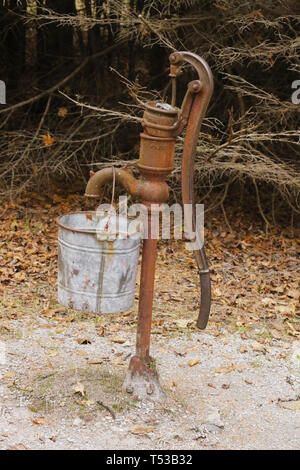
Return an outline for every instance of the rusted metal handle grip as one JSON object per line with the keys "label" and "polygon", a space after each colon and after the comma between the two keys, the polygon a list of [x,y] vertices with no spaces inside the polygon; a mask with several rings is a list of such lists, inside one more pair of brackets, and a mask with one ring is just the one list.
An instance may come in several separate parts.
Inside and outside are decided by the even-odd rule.
{"label": "rusted metal handle grip", "polygon": [[[197,143],[201,127],[213,90],[213,79],[211,71],[205,60],[193,53],[183,51],[170,54],[170,62],[174,65],[179,65],[186,62],[192,65],[198,73],[199,81],[199,86],[189,87],[188,110],[189,114],[187,124],[182,161],[182,197],[183,205],[188,204],[192,204],[193,210],[193,230],[196,231],[196,222],[194,192],[194,168]],[[205,329],[209,317],[211,301],[211,294],[210,277],[207,260],[202,240],[199,249],[194,250],[194,254],[200,275],[201,297],[200,311],[197,322],[198,328]],[[198,233],[196,238],[200,239],[200,234]],[[183,108],[181,112],[187,112]]]}

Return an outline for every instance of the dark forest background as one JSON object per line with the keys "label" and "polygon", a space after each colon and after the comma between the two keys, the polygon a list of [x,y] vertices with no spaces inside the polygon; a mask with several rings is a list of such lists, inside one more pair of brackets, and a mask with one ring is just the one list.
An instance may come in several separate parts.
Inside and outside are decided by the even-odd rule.
{"label": "dark forest background", "polygon": [[[137,105],[133,97],[148,98],[159,91],[168,98],[168,56],[174,50],[191,50],[203,56],[212,68],[215,80],[215,92],[199,139],[195,182],[198,200],[204,202],[207,208],[219,207],[225,212],[233,199],[245,207],[251,202],[266,225],[276,223],[281,216],[294,218],[300,211],[299,196],[300,183],[299,168],[299,104],[292,102],[292,83],[300,78],[299,51],[300,0],[259,0],[255,1],[217,0],[148,1],[130,0],[50,0],[36,1],[0,0],[0,77],[7,85],[7,104],[0,107],[0,192],[2,196],[14,197],[27,189],[41,190],[55,182],[81,191],[88,178],[89,171],[111,163],[120,164],[138,157],[141,109]],[[179,139],[176,155],[176,168],[170,179],[174,200],[180,195],[180,161],[183,141]],[[194,76],[187,68],[180,78],[178,105],[183,97],[187,82]]]}

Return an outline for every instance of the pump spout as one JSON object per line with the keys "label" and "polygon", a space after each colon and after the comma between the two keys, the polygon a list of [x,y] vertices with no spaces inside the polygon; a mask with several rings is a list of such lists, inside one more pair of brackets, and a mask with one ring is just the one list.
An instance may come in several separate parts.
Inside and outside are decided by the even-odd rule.
{"label": "pump spout", "polygon": [[109,182],[113,181],[114,175],[115,174],[116,183],[121,184],[127,192],[133,196],[138,196],[138,186],[139,182],[132,174],[132,173],[124,169],[114,169],[110,167],[98,171],[91,176],[86,187],[85,196],[93,198],[99,198],[101,195],[101,190],[102,186]]}

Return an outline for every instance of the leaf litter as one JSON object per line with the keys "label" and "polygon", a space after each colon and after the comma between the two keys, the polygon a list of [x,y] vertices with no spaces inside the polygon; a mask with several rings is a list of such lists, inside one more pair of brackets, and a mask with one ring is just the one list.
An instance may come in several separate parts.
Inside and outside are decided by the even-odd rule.
{"label": "leaf litter", "polygon": [[[289,345],[300,337],[299,296],[297,254],[297,240],[289,235],[288,230],[274,229],[268,237],[258,228],[253,227],[250,234],[242,219],[237,221],[232,234],[220,226],[220,222],[213,218],[207,223],[206,240],[207,252],[211,266],[213,293],[213,307],[207,333],[217,340],[229,334],[236,334],[247,343],[245,347],[240,344],[239,351],[243,357],[255,352],[264,358],[269,355],[268,348],[274,344],[289,349]],[[0,334],[5,337],[18,338],[18,320],[43,327],[63,340],[73,324],[78,332],[84,322],[92,320],[92,316],[73,311],[57,304],[56,295],[57,269],[57,229],[54,218],[64,213],[87,208],[87,201],[80,196],[72,194],[64,196],[56,189],[49,195],[27,194],[14,203],[3,202],[4,215],[0,222],[0,259],[2,266],[0,277]],[[179,335],[185,335],[197,331],[195,326],[199,305],[198,274],[190,252],[185,251],[183,242],[172,241],[172,251],[169,243],[160,240],[157,267],[153,322],[153,340],[171,341]],[[107,339],[119,349],[135,344],[131,336],[136,328],[137,301],[132,311],[116,316],[100,316],[94,319],[94,327],[99,339]],[[112,354],[92,357],[84,350],[74,352],[88,367],[97,368],[111,362],[113,367],[127,364],[122,357]],[[177,361],[186,356],[183,368],[203,367],[203,360],[188,357],[197,347],[191,348],[182,346],[173,350]],[[92,408],[98,400],[87,395],[85,382],[77,381],[73,386],[72,393],[78,396],[78,405]],[[234,363],[219,365],[211,370],[216,377],[236,371],[245,372],[259,366]],[[84,335],[72,336],[80,347],[89,347],[95,339]],[[152,435],[152,429],[141,424],[131,428],[135,436]],[[299,400],[283,400],[280,406],[291,411],[298,410]],[[63,342],[48,349],[48,356],[58,361]],[[230,384],[208,383],[209,388],[226,391]],[[240,379],[247,385],[256,386],[251,375]],[[177,389],[178,378],[170,377],[169,382]],[[285,360],[289,355],[277,354],[276,359]],[[47,419],[40,416],[33,419]]]}

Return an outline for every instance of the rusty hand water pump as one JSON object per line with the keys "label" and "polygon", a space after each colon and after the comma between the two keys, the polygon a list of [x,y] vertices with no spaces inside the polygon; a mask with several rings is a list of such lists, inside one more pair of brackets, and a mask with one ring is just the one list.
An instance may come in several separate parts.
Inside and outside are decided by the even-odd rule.
{"label": "rusty hand water pump", "polygon": [[[208,65],[202,58],[191,52],[175,52],[170,55],[170,75],[172,83],[172,95],[171,104],[152,101],[144,104],[145,109],[142,122],[143,131],[140,135],[140,155],[136,166],[140,173],[140,179],[136,179],[128,169],[106,168],[92,174],[86,188],[86,196],[96,198],[101,197],[103,184],[114,181],[121,184],[130,195],[139,199],[147,209],[149,230],[148,237],[143,242],[140,289],[136,347],[136,354],[131,358],[124,386],[125,391],[139,398],[161,399],[164,395],[159,383],[153,360],[150,356],[150,340],[156,257],[157,253],[157,236],[151,236],[151,212],[157,210],[157,206],[166,202],[169,196],[169,189],[165,180],[174,168],[175,139],[186,129],[182,159],[182,197],[183,207],[187,206],[192,207],[192,232],[198,239],[195,211],[193,177],[196,148],[200,130],[213,90],[213,80],[211,71]],[[201,302],[197,325],[201,330],[206,327],[210,311],[211,295],[209,269],[202,242],[194,252],[200,277],[201,293]],[[190,82],[180,110],[176,105],[176,78],[181,67],[185,63],[191,64],[198,74],[198,78]],[[59,287],[63,282],[69,293],[65,278],[74,276],[74,268],[67,270],[59,267]],[[64,230],[70,230],[74,233],[78,232],[82,235],[84,231],[68,227],[63,221],[59,221],[61,236]],[[137,255],[137,243],[127,248]],[[59,294],[60,303],[71,305],[63,296]],[[62,246],[66,247],[71,246],[68,240],[61,240]],[[94,244],[88,249],[93,256]],[[110,250],[106,249],[105,255],[109,256]],[[64,256],[60,253],[60,264]],[[135,280],[135,272],[131,279]],[[135,287],[131,283],[131,291]]]}

